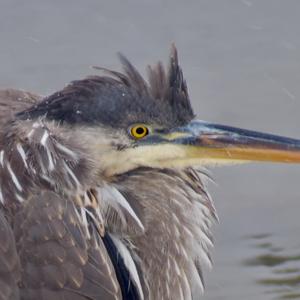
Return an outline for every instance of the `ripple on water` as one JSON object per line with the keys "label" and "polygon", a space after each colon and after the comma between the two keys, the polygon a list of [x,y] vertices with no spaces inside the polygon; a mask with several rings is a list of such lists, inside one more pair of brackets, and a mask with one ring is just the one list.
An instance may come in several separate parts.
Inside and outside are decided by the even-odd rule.
{"label": "ripple on water", "polygon": [[[292,253],[280,245],[273,241],[276,239],[270,234],[263,234],[259,235],[247,236],[246,238],[257,249],[257,255],[253,257],[245,258],[242,263],[245,266],[256,268],[263,268],[264,270],[260,269],[261,272],[257,272],[256,284],[258,284],[265,287],[265,292],[274,295],[274,299],[300,299],[300,247]],[[263,273],[263,278],[259,275]]]}

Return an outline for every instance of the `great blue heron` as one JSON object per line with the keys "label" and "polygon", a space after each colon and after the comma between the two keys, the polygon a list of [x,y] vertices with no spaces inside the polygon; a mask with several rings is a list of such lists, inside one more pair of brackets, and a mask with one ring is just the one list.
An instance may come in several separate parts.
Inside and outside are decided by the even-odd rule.
{"label": "great blue heron", "polygon": [[120,56],[125,73],[106,70],[107,76],[94,76],[73,82],[62,90],[41,100],[34,94],[6,90],[0,93],[1,116],[0,163],[0,299],[76,299],[177,299],[199,299],[203,288],[202,272],[204,265],[211,265],[210,250],[212,246],[211,225],[217,217],[215,209],[202,181],[203,174],[193,167],[219,163],[254,161],[300,162],[300,141],[293,139],[203,122],[195,120],[182,72],[178,64],[177,52],[174,46],[171,52],[169,68],[167,73],[161,63],[148,68],[149,78],[148,84],[125,57]]}

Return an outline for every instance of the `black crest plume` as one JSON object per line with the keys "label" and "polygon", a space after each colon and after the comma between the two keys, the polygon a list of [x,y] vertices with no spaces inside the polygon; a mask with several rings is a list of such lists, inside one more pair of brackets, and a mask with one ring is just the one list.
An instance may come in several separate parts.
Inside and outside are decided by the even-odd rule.
{"label": "black crest plume", "polygon": [[178,57],[176,48],[172,45],[169,66],[167,72],[161,62],[153,67],[149,66],[148,71],[149,82],[146,82],[140,74],[135,68],[123,55],[119,55],[123,67],[124,73],[119,72],[98,67],[94,67],[103,71],[108,75],[98,76],[90,76],[85,79],[72,82],[62,90],[47,97],[39,104],[17,115],[21,119],[33,119],[39,117],[44,116],[48,119],[72,124],[76,123],[81,124],[95,124],[100,123],[114,127],[123,127],[136,122],[153,123],[168,127],[176,126],[184,124],[191,120],[194,117],[189,98],[186,83],[184,79],[182,71],[178,63]]}

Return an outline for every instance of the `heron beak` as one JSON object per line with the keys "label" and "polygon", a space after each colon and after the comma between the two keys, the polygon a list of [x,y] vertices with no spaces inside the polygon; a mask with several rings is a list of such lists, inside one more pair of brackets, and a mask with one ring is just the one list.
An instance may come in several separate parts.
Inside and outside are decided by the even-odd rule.
{"label": "heron beak", "polygon": [[164,135],[164,140],[168,143],[176,144],[185,149],[185,158],[190,160],[192,159],[199,160],[233,162],[262,161],[293,163],[300,163],[300,140],[274,135],[215,124],[211,124],[200,121],[192,121],[186,126],[177,128]]}

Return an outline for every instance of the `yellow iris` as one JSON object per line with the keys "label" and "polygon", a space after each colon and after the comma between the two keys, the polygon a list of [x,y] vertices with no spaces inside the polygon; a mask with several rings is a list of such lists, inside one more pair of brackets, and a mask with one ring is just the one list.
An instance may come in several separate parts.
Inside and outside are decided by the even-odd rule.
{"label": "yellow iris", "polygon": [[133,137],[137,139],[140,139],[144,137],[149,134],[149,130],[145,125],[141,124],[138,124],[131,127],[130,132]]}

